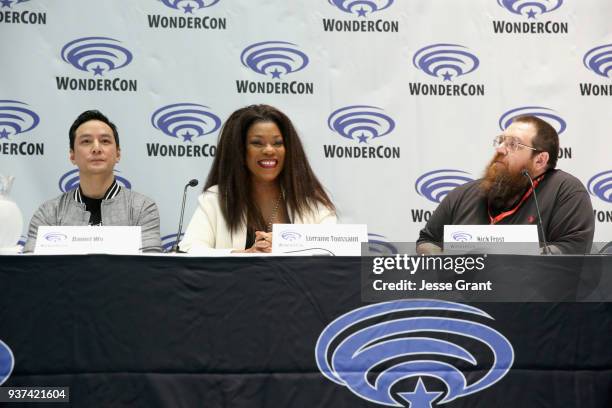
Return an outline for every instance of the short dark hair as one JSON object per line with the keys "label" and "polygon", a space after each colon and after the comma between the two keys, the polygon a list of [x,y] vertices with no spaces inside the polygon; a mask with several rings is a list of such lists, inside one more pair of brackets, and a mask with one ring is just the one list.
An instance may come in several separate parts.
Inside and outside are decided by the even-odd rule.
{"label": "short dark hair", "polygon": [[115,142],[119,149],[119,137],[117,128],[104,114],[97,110],[87,110],[79,115],[76,119],[71,126],[69,130],[69,139],[70,149],[74,151],[74,145],[76,133],[77,128],[84,123],[93,120],[97,120],[105,123],[112,129]]}
{"label": "short dark hair", "polygon": [[286,151],[285,156],[284,167],[279,176],[279,182],[283,191],[288,211],[300,217],[311,210],[313,206],[319,203],[335,212],[335,207],[311,168],[296,129],[290,119],[282,112],[273,106],[261,104],[248,106],[233,112],[225,122],[218,138],[217,151],[204,188],[204,190],[218,184],[219,194],[219,203],[224,217],[231,231],[237,231],[242,221],[255,229],[265,228],[265,222],[261,225],[249,225],[249,222],[262,221],[261,212],[255,205],[251,195],[250,173],[246,165],[247,132],[252,125],[259,122],[274,122],[282,134]]}
{"label": "short dark hair", "polygon": [[[533,125],[536,130],[536,134],[533,139],[532,142],[534,148],[541,152],[549,152],[548,169],[554,169],[557,163],[559,151],[559,139],[557,131],[547,122],[535,116],[529,115],[514,117],[513,122],[527,123]],[[538,152],[532,152],[535,154]]]}

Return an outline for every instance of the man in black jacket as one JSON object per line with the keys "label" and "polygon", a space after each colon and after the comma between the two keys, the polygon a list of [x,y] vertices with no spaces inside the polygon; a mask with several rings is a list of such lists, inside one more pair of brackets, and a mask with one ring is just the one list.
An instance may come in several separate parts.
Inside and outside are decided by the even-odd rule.
{"label": "man in black jacket", "polygon": [[[524,174],[525,169],[533,179],[541,211],[543,227],[551,253],[567,253],[582,254],[590,252],[594,233],[594,217],[589,195],[582,183],[575,177],[565,172],[555,169],[559,150],[558,134],[550,124],[534,116],[516,117],[504,133],[494,139],[495,155],[487,167],[483,178],[457,187],[445,197],[420,233],[417,243],[417,252],[424,254],[441,253],[443,245],[443,225],[464,224],[538,224],[537,213],[530,181]],[[538,230],[541,243],[543,238]]]}

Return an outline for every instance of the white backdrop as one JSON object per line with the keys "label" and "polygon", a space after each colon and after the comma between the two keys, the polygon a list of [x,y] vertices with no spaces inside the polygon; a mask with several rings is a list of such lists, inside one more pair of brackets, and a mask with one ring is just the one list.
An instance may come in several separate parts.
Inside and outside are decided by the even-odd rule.
{"label": "white backdrop", "polygon": [[[273,104],[289,115],[299,130],[313,168],[332,195],[344,223],[367,223],[370,232],[390,241],[414,241],[428,214],[451,187],[480,176],[493,151],[491,143],[509,118],[521,113],[536,113],[562,131],[559,167],[574,174],[588,187],[597,218],[595,241],[612,240],[612,165],[610,144],[612,113],[612,4],[609,0],[553,1],[497,0],[190,0],[63,0],[0,0],[1,66],[0,87],[0,173],[17,176],[12,195],[24,212],[25,226],[38,205],[75,181],[68,155],[68,127],[80,112],[94,108],[106,114],[119,128],[122,156],[117,173],[134,189],[155,199],[160,208],[162,237],[175,233],[183,184],[195,177],[203,184],[210,167],[220,123],[238,107],[255,103]],[[186,223],[194,211],[200,186],[188,196]],[[167,155],[149,155],[151,149]]]}

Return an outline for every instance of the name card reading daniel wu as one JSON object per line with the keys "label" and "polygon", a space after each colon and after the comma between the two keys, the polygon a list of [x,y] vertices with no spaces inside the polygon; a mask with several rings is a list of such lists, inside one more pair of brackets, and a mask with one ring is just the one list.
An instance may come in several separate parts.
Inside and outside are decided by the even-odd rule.
{"label": "name card reading daniel wu", "polygon": [[273,231],[272,252],[273,254],[320,255],[353,256],[361,256],[361,243],[368,241],[367,228],[366,224],[273,224]]}
{"label": "name card reading daniel wu", "polygon": [[141,226],[39,226],[34,253],[47,255],[62,254],[88,254],[95,253],[118,254],[139,254],[141,245]]}

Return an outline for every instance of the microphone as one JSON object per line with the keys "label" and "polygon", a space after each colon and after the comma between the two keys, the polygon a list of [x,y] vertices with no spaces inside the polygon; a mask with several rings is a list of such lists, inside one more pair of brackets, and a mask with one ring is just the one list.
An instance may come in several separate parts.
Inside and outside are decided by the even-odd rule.
{"label": "microphone", "polygon": [[185,205],[186,199],[186,195],[188,187],[195,187],[199,183],[197,179],[192,179],[185,185],[183,195],[179,224],[177,236],[176,241],[169,252],[173,253],[177,253],[181,252],[178,245],[181,236],[184,214]]}
{"label": "microphone", "polygon": [[539,205],[535,188],[532,177],[530,175],[527,169],[523,169],[521,174],[529,179],[532,189],[538,220],[538,225],[540,228],[541,236],[542,234],[542,239],[544,246],[543,250],[544,254],[549,254],[551,253],[546,240],[545,232],[543,227],[543,223],[539,207]]}

